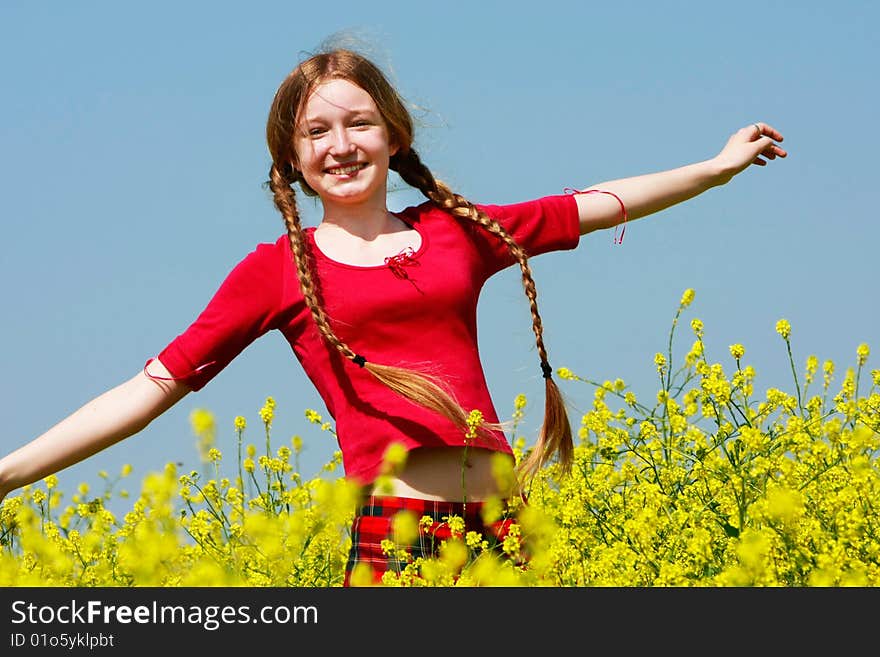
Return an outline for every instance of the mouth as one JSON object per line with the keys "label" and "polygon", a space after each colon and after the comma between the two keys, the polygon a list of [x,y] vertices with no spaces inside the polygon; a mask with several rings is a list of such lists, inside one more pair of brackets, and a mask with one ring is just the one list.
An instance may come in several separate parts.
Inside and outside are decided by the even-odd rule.
{"label": "mouth", "polygon": [[334,175],[351,175],[365,168],[368,165],[365,163],[353,163],[353,164],[342,166],[332,167],[325,169],[325,172]]}

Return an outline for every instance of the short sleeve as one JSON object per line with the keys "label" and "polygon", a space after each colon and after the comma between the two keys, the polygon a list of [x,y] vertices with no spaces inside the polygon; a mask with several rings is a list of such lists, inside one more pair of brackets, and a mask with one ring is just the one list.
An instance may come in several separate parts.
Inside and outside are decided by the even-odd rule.
{"label": "short sleeve", "polygon": [[158,359],[168,370],[174,379],[182,381],[194,391],[201,389],[253,341],[278,325],[281,308],[283,273],[277,245],[261,244],[232,269],[196,320],[158,355]]}
{"label": "short sleeve", "polygon": [[[490,217],[499,222],[525,251],[529,257],[553,251],[574,249],[578,245],[580,236],[577,204],[572,194],[565,194],[545,197],[530,201],[506,205],[476,205]],[[486,244],[489,257],[486,263],[487,268],[492,272],[498,271],[515,263],[506,245],[500,239],[489,239]]]}

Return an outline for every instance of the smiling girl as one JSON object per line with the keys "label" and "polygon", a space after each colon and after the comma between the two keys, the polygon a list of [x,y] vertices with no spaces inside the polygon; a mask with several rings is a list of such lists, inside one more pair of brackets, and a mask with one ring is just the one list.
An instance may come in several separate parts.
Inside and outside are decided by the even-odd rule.
{"label": "smiling girl", "polygon": [[[354,518],[346,586],[355,568],[366,568],[376,583],[392,564],[380,544],[391,535],[392,515],[404,509],[435,522],[410,549],[412,557],[427,556],[444,533],[444,516],[463,516],[468,529],[502,540],[510,519],[484,525],[480,507],[489,497],[514,493],[497,482],[492,470],[498,457],[513,463],[513,454],[489,394],[477,346],[476,308],[481,287],[494,273],[518,265],[530,310],[541,372],[546,382],[545,419],[535,446],[519,468],[524,478],[556,458],[564,470],[570,466],[573,448],[570,423],[550,366],[529,258],[551,251],[574,249],[583,235],[650,215],[724,183],[749,166],[786,156],[780,133],[766,123],[753,123],[736,131],[715,158],[663,172],[607,182],[569,194],[552,195],[509,205],[475,204],[435,178],[414,149],[413,122],[403,100],[375,64],[350,50],[335,50],[305,59],[280,85],[270,110],[266,136],[272,158],[268,183],[287,231],[273,243],[260,244],[236,265],[196,319],[132,378],[99,396],[37,438],[0,460],[0,501],[9,492],[77,462],[137,432],[192,391],[201,389],[252,342],[272,329],[282,333],[335,420],[346,476],[363,487],[364,499]],[[390,169],[425,196],[426,202],[394,214],[387,209],[387,180]],[[320,199],[324,217],[316,228],[302,228],[294,186]],[[385,457],[392,445],[402,446],[407,458],[397,470],[384,472]]]}

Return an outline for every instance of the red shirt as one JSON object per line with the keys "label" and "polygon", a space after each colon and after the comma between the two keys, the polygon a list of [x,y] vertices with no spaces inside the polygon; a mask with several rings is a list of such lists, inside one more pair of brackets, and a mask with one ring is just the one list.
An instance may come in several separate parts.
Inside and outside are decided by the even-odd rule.
{"label": "red shirt", "polygon": [[[397,215],[421,234],[421,247],[414,253],[391,259],[388,264],[364,267],[339,263],[324,255],[314,242],[313,227],[305,230],[307,244],[313,254],[322,303],[337,336],[368,361],[420,370],[439,376],[446,382],[465,411],[479,409],[488,422],[498,422],[478,353],[476,310],[480,289],[491,275],[515,263],[502,241],[471,221],[458,219],[426,201]],[[232,270],[198,318],[157,356],[174,378],[182,380],[193,390],[199,390],[255,339],[273,329],[281,330],[333,417],[347,477],[365,484],[376,478],[387,446],[396,441],[408,448],[464,445],[464,432],[444,417],[397,395],[322,339],[300,291],[286,233],[273,244],[261,243]],[[503,225],[530,256],[554,250],[574,249],[580,237],[575,196],[560,195],[512,205],[479,207]],[[473,445],[510,453],[512,449],[502,431]]]}

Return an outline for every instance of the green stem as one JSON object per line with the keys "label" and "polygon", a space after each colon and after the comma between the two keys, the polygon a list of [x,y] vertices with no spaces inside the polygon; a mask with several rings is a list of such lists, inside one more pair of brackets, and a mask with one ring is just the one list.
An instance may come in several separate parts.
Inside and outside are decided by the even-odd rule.
{"label": "green stem", "polygon": [[462,459],[461,476],[462,498],[464,507],[462,508],[466,509],[467,497],[466,486],[466,482],[465,471],[467,467],[467,456],[468,452],[469,442],[466,441],[464,447]]}
{"label": "green stem", "polygon": [[800,386],[799,381],[792,353],[789,339],[787,337],[785,340],[791,368],[796,387],[798,399],[798,406],[803,418],[803,407]]}

